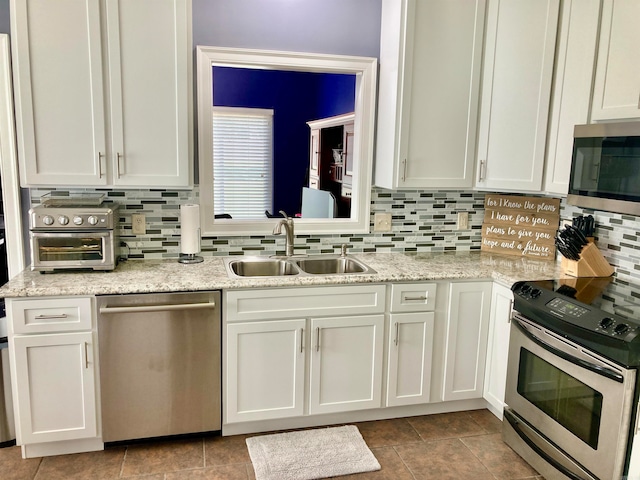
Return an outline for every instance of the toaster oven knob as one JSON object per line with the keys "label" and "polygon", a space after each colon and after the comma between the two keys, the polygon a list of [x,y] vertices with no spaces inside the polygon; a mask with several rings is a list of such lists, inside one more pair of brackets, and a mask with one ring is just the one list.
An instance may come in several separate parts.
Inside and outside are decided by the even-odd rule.
{"label": "toaster oven knob", "polygon": [[92,215],[90,216],[89,216],[87,220],[89,224],[93,226],[97,225],[98,221],[98,219],[96,216]]}
{"label": "toaster oven knob", "polygon": [[73,223],[78,226],[83,224],[83,218],[79,216],[75,216],[73,219]]}
{"label": "toaster oven knob", "polygon": [[43,224],[47,226],[49,226],[53,225],[54,221],[54,218],[50,215],[45,215],[42,219]]}
{"label": "toaster oven knob", "polygon": [[59,218],[58,216],[58,223],[62,225],[66,225],[69,223],[69,219],[67,216],[63,215],[62,214]]}

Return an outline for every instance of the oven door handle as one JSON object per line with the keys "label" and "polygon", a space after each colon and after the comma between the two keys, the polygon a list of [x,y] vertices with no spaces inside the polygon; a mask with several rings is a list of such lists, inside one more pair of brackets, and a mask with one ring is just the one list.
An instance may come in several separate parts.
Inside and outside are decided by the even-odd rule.
{"label": "oven door handle", "polygon": [[622,375],[614,371],[604,367],[599,366],[578,358],[551,345],[534,335],[524,327],[515,316],[513,324],[529,339],[541,347],[553,354],[580,367],[584,368],[619,383],[624,383],[624,379]]}

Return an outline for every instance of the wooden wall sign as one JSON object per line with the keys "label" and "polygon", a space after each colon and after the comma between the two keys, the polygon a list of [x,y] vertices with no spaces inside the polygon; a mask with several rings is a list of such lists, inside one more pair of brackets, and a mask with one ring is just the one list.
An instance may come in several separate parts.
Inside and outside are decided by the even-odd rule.
{"label": "wooden wall sign", "polygon": [[525,256],[546,259],[555,259],[555,235],[559,225],[560,199],[552,198],[486,194],[485,199],[485,214],[482,229],[482,241],[481,250],[511,255]]}

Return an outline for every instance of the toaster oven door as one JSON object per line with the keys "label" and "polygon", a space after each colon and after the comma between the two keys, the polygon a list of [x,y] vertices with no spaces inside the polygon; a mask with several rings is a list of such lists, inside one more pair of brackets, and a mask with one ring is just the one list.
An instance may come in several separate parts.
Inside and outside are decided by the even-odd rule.
{"label": "toaster oven door", "polygon": [[110,270],[115,267],[115,258],[113,240],[113,231],[84,232],[46,232],[32,231],[30,235],[32,258],[32,270],[51,271],[58,269],[85,269]]}

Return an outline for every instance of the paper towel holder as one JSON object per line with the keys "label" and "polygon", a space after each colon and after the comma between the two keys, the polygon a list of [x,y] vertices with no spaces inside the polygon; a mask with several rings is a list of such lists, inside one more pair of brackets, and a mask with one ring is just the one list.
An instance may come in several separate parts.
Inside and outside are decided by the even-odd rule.
{"label": "paper towel holder", "polygon": [[199,263],[203,262],[203,257],[196,254],[190,254],[180,253],[179,255],[178,262],[186,264],[190,264]]}

